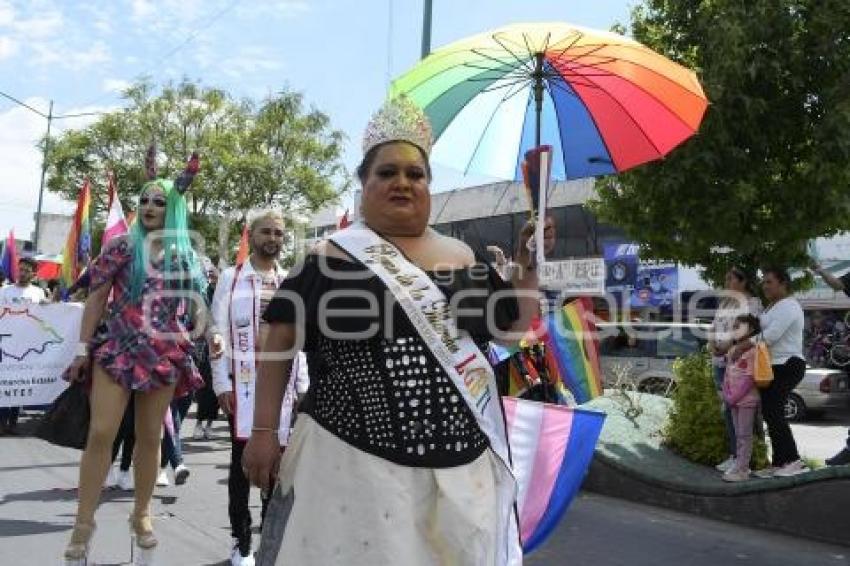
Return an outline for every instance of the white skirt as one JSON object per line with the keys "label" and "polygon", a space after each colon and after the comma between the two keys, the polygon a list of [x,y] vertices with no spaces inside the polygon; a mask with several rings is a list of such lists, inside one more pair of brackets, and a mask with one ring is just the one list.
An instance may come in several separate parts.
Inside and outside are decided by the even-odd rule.
{"label": "white skirt", "polygon": [[498,537],[498,513],[495,481],[498,462],[489,448],[471,464],[450,468],[421,468],[402,466],[357,449],[326,430],[307,415],[301,415],[281,463],[280,486],[283,496],[291,503],[276,564],[290,566],[372,566],[387,565],[420,566],[474,566],[494,564]]}

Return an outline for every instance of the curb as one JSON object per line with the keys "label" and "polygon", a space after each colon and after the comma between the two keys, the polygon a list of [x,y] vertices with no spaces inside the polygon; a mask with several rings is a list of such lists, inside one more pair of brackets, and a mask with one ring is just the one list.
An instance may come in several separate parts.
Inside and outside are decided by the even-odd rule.
{"label": "curb", "polygon": [[582,488],[604,495],[689,513],[712,519],[781,532],[787,534],[850,547],[847,511],[850,507],[850,467],[826,468],[793,477],[751,481],[730,485],[719,481],[717,485],[688,485],[681,482],[660,479],[638,471],[597,450]]}

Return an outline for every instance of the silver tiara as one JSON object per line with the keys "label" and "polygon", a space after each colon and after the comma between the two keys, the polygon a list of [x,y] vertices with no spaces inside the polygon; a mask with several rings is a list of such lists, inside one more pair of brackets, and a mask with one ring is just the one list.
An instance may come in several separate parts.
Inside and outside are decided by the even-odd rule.
{"label": "silver tiara", "polygon": [[365,131],[362,144],[363,156],[376,146],[385,143],[395,141],[404,141],[412,144],[422,149],[426,155],[430,153],[432,142],[432,130],[429,120],[423,111],[405,95],[401,95],[386,102],[372,117]]}

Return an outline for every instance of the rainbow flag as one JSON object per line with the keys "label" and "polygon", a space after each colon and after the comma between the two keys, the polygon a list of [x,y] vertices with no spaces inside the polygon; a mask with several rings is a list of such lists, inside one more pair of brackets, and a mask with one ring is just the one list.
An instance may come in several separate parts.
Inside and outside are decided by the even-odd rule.
{"label": "rainbow flag", "polygon": [[603,413],[505,397],[503,402],[513,470],[517,481],[517,506],[520,533],[524,554],[528,554],[541,545],[558,524],[578,491],[589,467],[605,418]]}
{"label": "rainbow flag", "polygon": [[9,233],[3,250],[2,257],[0,257],[0,268],[8,281],[14,283],[18,277],[18,256],[15,238],[13,228]]}
{"label": "rainbow flag", "polygon": [[547,355],[551,355],[553,363],[552,371],[557,371],[561,379],[573,396],[578,404],[583,404],[602,394],[602,375],[599,359],[595,327],[590,321],[588,303],[589,299],[581,298],[568,303],[560,310],[547,314],[541,324],[541,338],[546,347]]}
{"label": "rainbow flag", "polygon": [[91,236],[89,214],[91,199],[89,182],[86,178],[78,196],[77,205],[72,224],[63,252],[63,257],[60,281],[63,295],[67,295],[67,290],[74,284],[81,272],[88,264],[91,258]]}

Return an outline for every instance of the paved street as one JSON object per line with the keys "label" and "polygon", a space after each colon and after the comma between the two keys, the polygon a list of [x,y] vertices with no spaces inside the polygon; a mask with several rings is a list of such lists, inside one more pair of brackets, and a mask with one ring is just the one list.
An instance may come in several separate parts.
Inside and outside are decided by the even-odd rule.
{"label": "paved street", "polygon": [[[732,564],[807,566],[850,564],[850,548],[841,548],[716,522],[594,495],[583,495],[576,502],[565,520],[546,545],[526,561],[530,565],[658,566],[663,565],[714,566]],[[78,453],[26,437],[12,438],[0,438],[0,555],[3,564],[57,564],[73,519]],[[158,488],[155,496],[156,528],[161,540],[161,565],[225,565],[229,549],[226,503],[226,464],[228,457],[225,424],[218,422],[213,441],[186,441],[187,461],[193,473],[186,486]],[[94,557],[98,565],[127,564],[130,555],[126,521],[132,494],[109,490],[98,513],[99,530],[96,535]],[[255,492],[253,506],[257,515],[260,503]],[[186,432],[191,432],[194,421],[190,419]]]}

